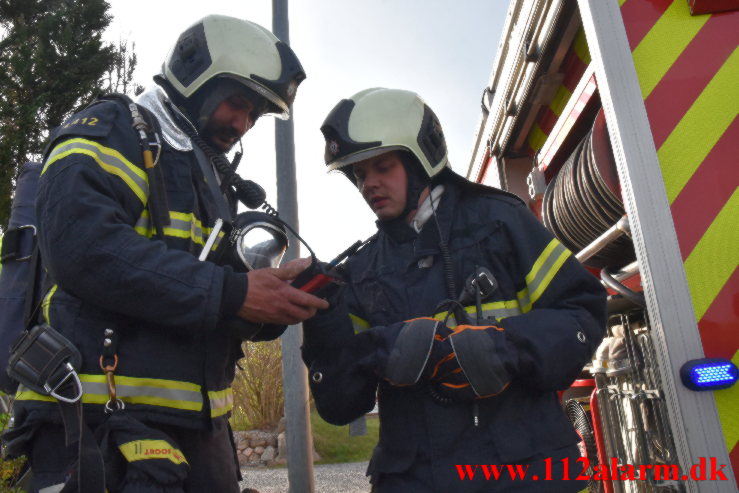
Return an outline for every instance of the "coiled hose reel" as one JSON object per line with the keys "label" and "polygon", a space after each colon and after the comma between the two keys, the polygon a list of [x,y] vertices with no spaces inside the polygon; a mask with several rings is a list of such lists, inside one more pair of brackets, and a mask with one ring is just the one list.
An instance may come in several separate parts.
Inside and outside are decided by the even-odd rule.
{"label": "coiled hose reel", "polygon": [[[621,199],[615,163],[612,154],[602,109],[597,116],[593,127],[578,145],[557,174],[550,182],[544,194],[542,205],[542,218],[545,226],[567,247],[574,252],[582,250],[617,222],[625,213],[623,203]],[[634,249],[630,238],[624,236],[611,243],[585,262],[586,265],[600,268],[613,265],[623,265],[635,259]]]}

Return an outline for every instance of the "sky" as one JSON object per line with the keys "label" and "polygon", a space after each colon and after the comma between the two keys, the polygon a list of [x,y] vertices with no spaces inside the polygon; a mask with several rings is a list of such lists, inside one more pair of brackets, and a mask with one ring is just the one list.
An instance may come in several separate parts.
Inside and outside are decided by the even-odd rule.
{"label": "sky", "polygon": [[[436,113],[444,129],[452,167],[460,174],[466,174],[481,113],[480,102],[483,91],[489,80],[508,6],[508,0],[291,0],[289,4],[290,44],[303,65],[308,78],[299,86],[293,110],[294,120],[300,233],[322,260],[328,261],[358,239],[366,239],[376,231],[375,217],[352,184],[340,172],[327,173],[323,159],[324,141],[319,129],[328,112],[341,100],[369,87],[399,88],[417,92]],[[138,61],[135,81],[148,86],[180,33],[200,18],[210,14],[223,14],[247,19],[272,29],[272,0],[209,0],[205,2],[160,0],[109,0],[113,20],[104,37],[112,43],[122,38],[134,43]],[[264,117],[243,137],[244,157],[238,171],[245,178],[256,181],[265,188],[269,203],[277,205],[274,147],[274,119]]]}

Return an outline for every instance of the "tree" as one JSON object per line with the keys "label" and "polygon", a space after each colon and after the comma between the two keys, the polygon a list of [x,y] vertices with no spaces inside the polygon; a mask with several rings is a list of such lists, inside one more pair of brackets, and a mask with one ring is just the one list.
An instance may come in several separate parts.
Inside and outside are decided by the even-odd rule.
{"label": "tree", "polygon": [[135,54],[129,54],[127,44],[122,41],[116,46],[102,42],[102,34],[110,23],[109,4],[104,0],[0,0],[0,227],[7,225],[12,194],[20,165],[29,160],[40,159],[49,131],[63,122],[65,118],[104,91],[128,89],[136,61]]}

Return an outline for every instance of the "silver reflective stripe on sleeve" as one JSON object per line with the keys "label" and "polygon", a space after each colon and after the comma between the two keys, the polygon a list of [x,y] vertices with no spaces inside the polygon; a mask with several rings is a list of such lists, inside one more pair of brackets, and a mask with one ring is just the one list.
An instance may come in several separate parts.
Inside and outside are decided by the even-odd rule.
{"label": "silver reflective stripe on sleeve", "polygon": [[122,179],[143,204],[146,204],[149,192],[148,180],[144,171],[129,161],[118,151],[93,141],[81,138],[73,138],[57,145],[50,153],[44,165],[42,174],[56,161],[73,154],[81,154],[90,157],[105,171]]}

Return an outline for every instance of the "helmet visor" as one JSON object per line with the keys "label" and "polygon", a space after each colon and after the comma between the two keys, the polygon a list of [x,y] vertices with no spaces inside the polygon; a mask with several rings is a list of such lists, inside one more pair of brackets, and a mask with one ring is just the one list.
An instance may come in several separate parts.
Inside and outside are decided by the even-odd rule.
{"label": "helmet visor", "polygon": [[393,151],[410,151],[407,147],[399,145],[392,145],[390,146],[386,146],[363,150],[344,156],[333,161],[327,167],[329,171],[337,170],[349,165],[377,156]]}
{"label": "helmet visor", "polygon": [[285,120],[289,119],[289,108],[286,102],[276,94],[262,85],[252,80],[240,77],[230,76],[243,84],[260,96],[267,100],[270,104],[266,105],[266,110],[259,116],[274,116],[280,119]]}

